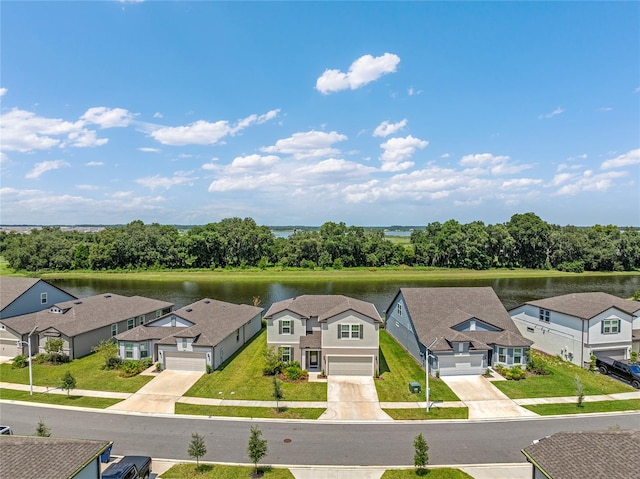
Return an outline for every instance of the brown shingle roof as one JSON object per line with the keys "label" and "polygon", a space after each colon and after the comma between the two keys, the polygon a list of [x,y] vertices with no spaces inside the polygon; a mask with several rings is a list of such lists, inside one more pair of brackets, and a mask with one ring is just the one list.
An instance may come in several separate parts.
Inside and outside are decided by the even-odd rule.
{"label": "brown shingle roof", "polygon": [[590,319],[605,311],[610,308],[615,308],[625,313],[632,315],[637,314],[640,310],[640,302],[625,299],[603,292],[590,292],[588,293],[576,293],[552,297],[528,302],[527,304],[557,312],[563,313],[583,319]]}
{"label": "brown shingle roof", "polygon": [[380,315],[373,304],[341,295],[304,295],[273,303],[265,315],[265,318],[269,318],[278,313],[287,310],[299,315],[304,318],[317,317],[319,321],[324,321],[342,313],[351,310],[370,318],[377,322],[381,321]]}
{"label": "brown shingle roof", "polygon": [[102,440],[88,440],[57,438],[12,436],[0,435],[0,477],[4,478],[19,479],[45,478],[68,479],[75,477],[81,468],[104,452],[113,442]]}
{"label": "brown shingle roof", "polygon": [[317,349],[321,348],[321,341],[322,335],[321,331],[312,331],[311,333],[307,333],[306,335],[301,337],[300,340],[299,345],[301,349]]}
{"label": "brown shingle roof", "polygon": [[521,450],[527,459],[553,479],[626,479],[637,476],[640,462],[640,430],[608,430],[606,431],[593,431],[559,432],[537,442]]}

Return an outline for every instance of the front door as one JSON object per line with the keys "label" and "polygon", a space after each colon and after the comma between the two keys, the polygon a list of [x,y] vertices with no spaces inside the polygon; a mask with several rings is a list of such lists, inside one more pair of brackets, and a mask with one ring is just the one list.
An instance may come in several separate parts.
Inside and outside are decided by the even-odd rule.
{"label": "front door", "polygon": [[319,355],[318,351],[309,351],[309,368],[318,368],[319,366]]}

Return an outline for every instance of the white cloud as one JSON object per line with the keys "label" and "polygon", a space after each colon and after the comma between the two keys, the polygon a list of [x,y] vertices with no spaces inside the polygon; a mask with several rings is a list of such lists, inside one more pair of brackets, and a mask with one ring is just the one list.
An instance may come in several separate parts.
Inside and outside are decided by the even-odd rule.
{"label": "white cloud", "polygon": [[633,165],[640,164],[640,149],[634,149],[624,154],[612,159],[604,161],[601,165],[601,169],[605,169],[616,168]]}
{"label": "white cloud", "polygon": [[295,172],[299,175],[327,175],[331,174],[336,176],[335,178],[345,179],[344,175],[348,175],[354,173],[358,175],[370,173],[375,171],[375,168],[362,165],[356,162],[352,162],[341,159],[330,158],[311,165],[299,167]]}
{"label": "white cloud", "polygon": [[335,155],[339,153],[338,149],[331,147],[335,143],[347,140],[347,136],[333,131],[329,133],[313,130],[308,132],[304,132],[294,133],[291,137],[278,140],[275,145],[261,148],[261,151],[268,153],[276,153],[293,156],[297,160],[313,158],[318,158]]}
{"label": "white cloud", "polygon": [[205,170],[218,170],[220,169],[220,165],[210,162],[211,163],[206,163],[201,165],[201,168]]}
{"label": "white cloud", "polygon": [[441,155],[440,154],[440,158],[445,159],[450,157],[450,154],[449,153],[445,153]]}
{"label": "white cloud", "polygon": [[273,184],[278,184],[282,182],[282,177],[276,173],[271,173],[264,175],[246,175],[239,177],[226,177],[215,180],[210,185],[208,189],[209,192],[222,192],[236,190],[257,190]]}
{"label": "white cloud", "polygon": [[527,164],[521,165],[511,162],[509,156],[498,155],[498,156],[488,153],[481,154],[464,155],[459,163],[462,166],[470,169],[477,174],[505,175],[518,173],[533,166]]}
{"label": "white cloud", "polygon": [[549,119],[557,115],[559,115],[565,112],[565,111],[566,110],[559,106],[556,109],[549,113],[539,115],[538,119]]}
{"label": "white cloud", "polygon": [[586,170],[580,175],[576,175],[565,180],[563,186],[554,193],[558,196],[573,196],[583,192],[604,192],[609,190],[614,184],[614,180],[620,178],[627,176],[627,171],[614,171],[598,174],[594,174],[593,170]]}
{"label": "white cloud", "polygon": [[554,176],[551,182],[552,187],[553,186],[558,186],[565,183],[571,179],[575,177],[575,174],[569,173],[559,173]]}
{"label": "white cloud", "polygon": [[422,90],[417,90],[412,87],[410,87],[407,91],[407,95],[409,96],[420,95],[422,92]]}
{"label": "white cloud", "polygon": [[230,166],[234,169],[251,169],[270,168],[279,161],[279,157],[274,155],[261,156],[257,154],[247,156],[234,158]]}
{"label": "white cloud", "polygon": [[501,185],[503,189],[516,189],[520,190],[524,188],[527,188],[540,185],[544,183],[542,179],[526,178],[517,178],[503,181]]}
{"label": "white cloud", "polygon": [[87,123],[96,124],[101,128],[125,127],[129,125],[133,119],[134,115],[125,109],[119,108],[94,107],[87,110],[80,118],[82,120]]}
{"label": "white cloud", "polygon": [[33,169],[26,174],[24,178],[31,179],[36,179],[44,173],[48,171],[71,166],[69,163],[63,160],[52,160],[40,162],[35,164]]}
{"label": "white cloud", "polygon": [[102,188],[96,185],[82,184],[78,184],[74,187],[80,190],[84,190],[89,191],[100,190],[98,189]]}
{"label": "white cloud", "polygon": [[382,162],[382,171],[397,171],[404,170],[413,166],[414,162],[403,162],[403,160],[410,158],[417,149],[423,149],[428,145],[428,141],[418,139],[410,135],[404,138],[400,137],[391,138],[379,146],[384,150],[380,158]]}
{"label": "white cloud", "polygon": [[5,96],[8,91],[8,89],[6,88],[0,88],[0,97]]}
{"label": "white cloud", "polygon": [[5,164],[10,162],[9,157],[4,152],[0,151],[0,164]]}
{"label": "white cloud", "polygon": [[161,151],[161,150],[157,148],[145,147],[140,147],[139,146],[138,151],[144,152],[157,153]]}
{"label": "white cloud", "polygon": [[400,59],[396,54],[386,53],[376,58],[370,55],[365,55],[359,58],[352,63],[347,74],[335,69],[328,69],[316,80],[316,89],[322,93],[327,94],[347,89],[353,90],[365,85],[376,80],[385,74],[395,72]]}
{"label": "white cloud", "polygon": [[225,120],[221,120],[216,122],[210,122],[202,120],[197,121],[186,126],[170,127],[160,127],[150,132],[151,136],[162,144],[173,145],[187,145],[191,144],[208,145],[217,143],[225,137],[230,135],[234,135],[244,129],[253,124],[261,124],[277,116],[279,110],[273,110],[261,115],[253,114],[245,118],[240,120],[234,125]]}
{"label": "white cloud", "polygon": [[385,137],[395,133],[407,125],[407,119],[404,119],[399,122],[395,123],[391,123],[387,121],[383,121],[375,130],[373,134],[374,137]]}
{"label": "white cloud", "polygon": [[153,118],[162,118],[164,117],[162,113],[158,112],[156,112],[153,114]]}
{"label": "white cloud", "polygon": [[62,142],[60,146],[63,147],[69,146],[76,147],[90,147],[101,146],[107,143],[109,139],[97,139],[95,131],[83,129],[79,131],[70,133],[67,137],[67,140]]}
{"label": "white cloud", "polygon": [[103,162],[97,161],[92,161],[85,164],[85,165],[90,167],[99,166],[103,166],[104,164]]}
{"label": "white cloud", "polygon": [[185,184],[191,184],[199,178],[190,176],[192,172],[179,171],[174,173],[173,177],[162,177],[158,175],[136,179],[136,183],[151,189],[162,188],[169,189],[174,186]]}

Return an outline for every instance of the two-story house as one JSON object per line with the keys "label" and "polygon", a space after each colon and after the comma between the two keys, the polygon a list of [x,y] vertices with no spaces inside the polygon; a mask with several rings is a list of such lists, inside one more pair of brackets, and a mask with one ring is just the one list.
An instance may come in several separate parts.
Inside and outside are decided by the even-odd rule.
{"label": "two-story house", "polygon": [[374,376],[379,370],[379,327],[381,323],[380,315],[373,304],[341,295],[305,295],[273,303],[264,317],[267,322],[267,347],[276,347],[283,361],[294,360],[300,362],[302,368],[312,372],[324,372],[328,375],[357,375]]}

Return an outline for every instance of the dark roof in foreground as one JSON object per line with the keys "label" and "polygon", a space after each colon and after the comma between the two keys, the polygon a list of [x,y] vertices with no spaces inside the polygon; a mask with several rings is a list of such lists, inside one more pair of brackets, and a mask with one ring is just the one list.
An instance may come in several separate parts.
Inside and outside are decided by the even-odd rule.
{"label": "dark roof in foreground", "polygon": [[344,312],[351,310],[370,318],[377,322],[381,322],[380,316],[374,305],[371,303],[341,295],[303,295],[296,297],[280,301],[273,303],[265,315],[265,318],[269,318],[276,314],[287,310],[299,315],[304,318],[317,317],[319,321],[325,321]]}
{"label": "dark roof in foreground", "polygon": [[640,302],[621,298],[604,292],[589,292],[587,293],[575,293],[552,297],[528,302],[527,304],[557,312],[574,316],[583,319],[590,319],[611,308],[615,308],[625,313],[632,315],[640,310]]}
{"label": "dark roof in foreground", "polygon": [[640,460],[640,430],[609,430],[605,431],[591,431],[559,432],[541,440],[523,449],[522,452],[528,460],[550,478],[555,479],[628,479],[632,477],[637,477]]}
{"label": "dark roof in foreground", "polygon": [[45,478],[66,479],[73,478],[87,463],[96,458],[106,450],[113,442],[102,440],[87,440],[29,436],[30,437],[0,435],[0,478],[22,479]]}

